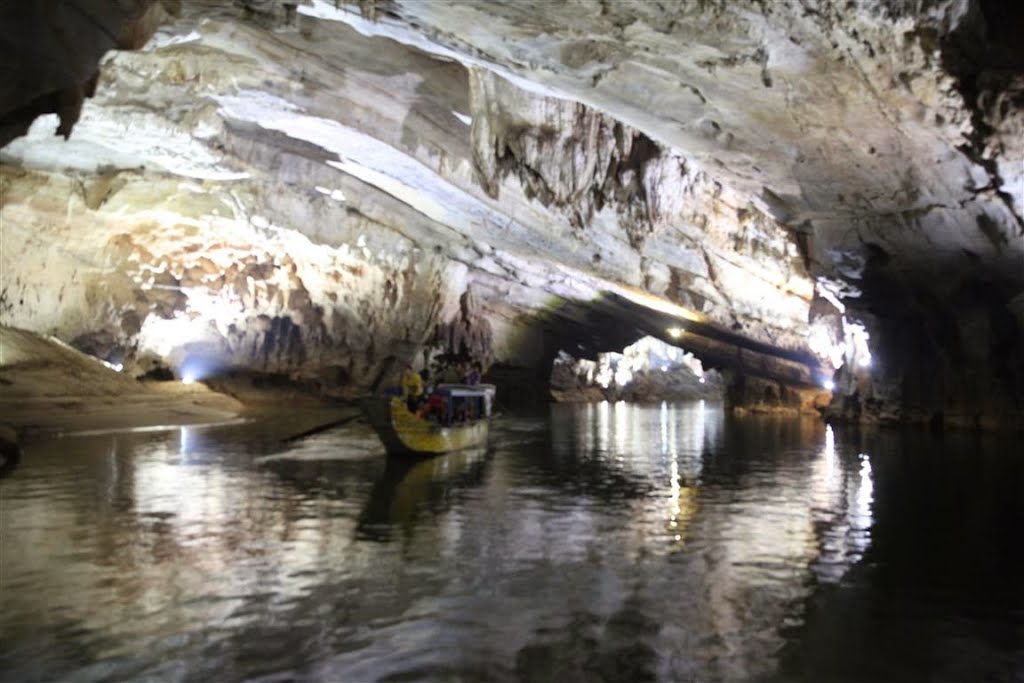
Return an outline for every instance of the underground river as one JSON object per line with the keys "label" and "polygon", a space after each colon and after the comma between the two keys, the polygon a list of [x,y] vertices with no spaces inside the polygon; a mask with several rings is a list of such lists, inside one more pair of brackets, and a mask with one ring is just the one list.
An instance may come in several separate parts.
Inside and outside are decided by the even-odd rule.
{"label": "underground river", "polygon": [[544,414],[497,419],[486,452],[461,453],[419,462],[387,460],[373,432],[358,422],[283,446],[288,421],[152,433],[96,435],[26,442],[21,463],[0,482],[0,675],[4,681],[548,681],[869,681],[1015,681],[1024,678],[1024,464],[1018,437],[834,430],[814,420],[730,415],[716,404],[697,403],[556,405]]}

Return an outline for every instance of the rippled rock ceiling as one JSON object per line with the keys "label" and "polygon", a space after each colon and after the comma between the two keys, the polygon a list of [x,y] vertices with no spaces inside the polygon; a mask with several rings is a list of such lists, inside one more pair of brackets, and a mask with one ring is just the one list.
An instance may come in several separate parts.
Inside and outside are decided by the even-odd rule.
{"label": "rippled rock ceiling", "polygon": [[[708,365],[794,385],[822,383],[841,361],[833,410],[854,418],[1021,425],[1024,400],[1024,60],[1012,27],[1024,25],[1024,11],[994,0],[863,0],[856,2],[521,0],[449,3],[423,0],[176,2],[64,0],[51,12],[4,9],[4,63],[12,65],[2,94],[2,323],[57,335],[84,350],[142,371],[153,363],[286,374],[343,397],[364,393],[421,350],[470,351],[524,382],[541,381],[559,349],[580,356],[617,349],[649,333],[696,352]],[[849,334],[859,324],[870,338],[871,365]]]}

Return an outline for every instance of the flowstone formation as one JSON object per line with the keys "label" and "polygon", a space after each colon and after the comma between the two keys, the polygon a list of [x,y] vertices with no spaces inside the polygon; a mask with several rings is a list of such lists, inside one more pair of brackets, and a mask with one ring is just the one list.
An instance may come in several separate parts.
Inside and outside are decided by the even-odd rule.
{"label": "flowstone formation", "polygon": [[[622,349],[647,334],[681,347],[738,380],[730,394],[740,402],[835,384],[834,414],[856,419],[992,425],[1020,423],[1024,401],[1024,198],[1024,61],[1010,29],[1022,10],[987,1],[815,3],[707,2],[469,2],[363,1],[124,3],[118,20],[127,26],[160,11],[161,25],[141,50],[109,53],[67,142],[52,134],[75,117],[42,116],[0,153],[3,238],[0,322],[57,336],[136,374],[166,366],[179,376],[241,370],[284,375],[337,396],[356,396],[378,386],[423,350],[453,353],[462,346],[485,358],[512,388],[545,383],[560,351],[582,359]],[[2,94],[4,115],[26,105],[11,88]],[[85,52],[61,76],[95,72]],[[98,13],[99,2],[76,0],[76,9]]]}

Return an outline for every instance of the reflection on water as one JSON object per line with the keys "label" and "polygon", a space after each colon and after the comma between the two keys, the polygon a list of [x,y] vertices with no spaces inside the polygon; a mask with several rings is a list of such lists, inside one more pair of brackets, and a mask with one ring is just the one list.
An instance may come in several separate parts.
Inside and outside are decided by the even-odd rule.
{"label": "reflection on water", "polygon": [[490,449],[425,460],[387,459],[370,430],[356,424],[283,447],[272,427],[185,428],[169,433],[82,437],[28,444],[20,467],[0,484],[0,680],[561,680],[919,680],[923,670],[934,680],[1010,680],[1024,672],[1020,532],[1024,518],[1024,468],[1012,442],[839,434],[814,421],[726,415],[719,405],[702,402],[638,406],[621,402],[554,407],[547,418],[507,418],[494,425]]}
{"label": "reflection on water", "polygon": [[375,483],[360,515],[357,530],[358,537],[386,542],[396,533],[412,534],[421,513],[442,509],[449,492],[454,488],[474,486],[482,483],[486,461],[486,449],[473,449],[434,458],[391,457],[387,461],[383,473]]}

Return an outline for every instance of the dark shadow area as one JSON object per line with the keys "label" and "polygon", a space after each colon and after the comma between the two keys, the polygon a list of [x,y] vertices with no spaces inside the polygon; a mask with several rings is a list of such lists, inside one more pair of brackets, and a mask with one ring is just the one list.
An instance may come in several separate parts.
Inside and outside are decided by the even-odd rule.
{"label": "dark shadow area", "polygon": [[1024,547],[1020,542],[1024,521],[1024,461],[1019,456],[1020,440],[955,431],[942,434],[896,430],[854,437],[869,454],[873,477],[871,544],[862,560],[838,582],[818,585],[805,606],[802,626],[789,632],[790,643],[783,654],[780,680],[855,682],[860,681],[1018,681],[1024,668]]}
{"label": "dark shadow area", "polygon": [[0,479],[11,473],[17,466],[21,459],[21,450],[17,444],[13,441],[9,442],[0,436]]}
{"label": "dark shadow area", "polygon": [[926,273],[908,274],[892,269],[883,251],[875,249],[866,265],[862,282],[863,295],[856,310],[867,310],[872,342],[873,368],[884,369],[886,377],[900,387],[899,406],[886,406],[874,395],[859,396],[840,408],[852,419],[898,409],[903,419],[913,423],[943,427],[1024,429],[1024,330],[1012,312],[1012,300],[1019,292],[1019,285],[982,272],[940,281]]}

